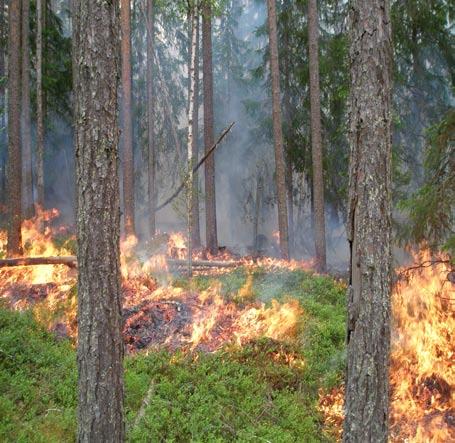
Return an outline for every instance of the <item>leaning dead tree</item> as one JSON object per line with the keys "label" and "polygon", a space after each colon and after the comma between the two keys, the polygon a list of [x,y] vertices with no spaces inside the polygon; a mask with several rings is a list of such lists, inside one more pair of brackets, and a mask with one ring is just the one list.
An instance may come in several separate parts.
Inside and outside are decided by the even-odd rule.
{"label": "leaning dead tree", "polygon": [[[218,139],[213,145],[207,152],[192,169],[193,173],[197,171],[204,163],[214,152],[219,145],[235,124],[233,121],[228,127],[223,130]],[[155,209],[155,211],[159,211],[172,202],[180,193],[185,187],[187,183],[189,173],[185,176],[181,183],[174,193],[163,202],[158,205]]]}

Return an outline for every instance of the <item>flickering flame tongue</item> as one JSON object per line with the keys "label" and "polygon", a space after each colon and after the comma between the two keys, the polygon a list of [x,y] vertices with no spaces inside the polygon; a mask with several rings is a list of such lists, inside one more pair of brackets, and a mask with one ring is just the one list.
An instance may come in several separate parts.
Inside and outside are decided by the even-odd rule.
{"label": "flickering flame tongue", "polygon": [[[411,441],[423,441],[442,442],[455,441],[455,286],[447,280],[447,275],[450,270],[448,264],[441,263],[410,274],[408,281],[400,281],[394,291],[393,304],[394,332],[392,336],[391,385],[392,390],[391,407],[392,436],[409,435]],[[429,254],[424,254],[420,261],[430,260]]]}
{"label": "flickering flame tongue", "polygon": [[[24,256],[28,257],[39,256],[51,256],[72,255],[71,251],[66,248],[65,245],[58,247],[52,242],[61,234],[65,234],[68,240],[74,240],[74,237],[68,237],[66,227],[52,228],[49,223],[60,216],[57,209],[43,210],[38,207],[34,217],[22,223],[22,239],[24,252]],[[69,278],[70,271],[68,267],[64,265],[41,265],[39,266],[33,266],[4,269],[0,269],[0,277],[3,284],[21,282],[32,284],[62,283]],[[6,232],[0,232],[0,250],[6,250],[7,237]]]}

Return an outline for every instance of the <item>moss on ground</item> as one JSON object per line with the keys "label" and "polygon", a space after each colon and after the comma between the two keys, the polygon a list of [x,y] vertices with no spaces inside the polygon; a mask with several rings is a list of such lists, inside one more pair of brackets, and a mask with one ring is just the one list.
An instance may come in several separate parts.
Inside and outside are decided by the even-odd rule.
{"label": "moss on ground", "polygon": [[[246,283],[247,291],[265,302],[297,298],[304,310],[297,338],[288,344],[266,339],[255,340],[241,349],[231,346],[213,354],[191,354],[159,352],[146,352],[127,357],[125,361],[126,411],[129,441],[136,442],[267,442],[320,442],[329,441],[322,431],[320,417],[316,409],[319,388],[332,386],[339,382],[344,364],[345,292],[343,285],[328,277],[315,276],[301,271],[267,272],[260,268],[250,275],[244,268],[220,277],[223,295],[234,300]],[[59,341],[36,322],[31,312],[16,312],[0,307],[0,442],[57,442],[74,441],[76,425],[76,370],[75,351],[69,341]],[[150,401],[141,420],[135,420],[149,388],[151,393]],[[213,279],[198,276],[193,283],[200,289],[208,287]]]}

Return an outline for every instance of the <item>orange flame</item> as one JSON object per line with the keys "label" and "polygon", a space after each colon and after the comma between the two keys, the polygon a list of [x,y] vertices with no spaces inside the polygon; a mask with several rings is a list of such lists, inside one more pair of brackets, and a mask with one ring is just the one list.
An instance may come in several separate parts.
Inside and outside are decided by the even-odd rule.
{"label": "orange flame", "polygon": [[[212,352],[228,342],[242,344],[254,338],[267,337],[274,339],[290,338],[295,332],[301,311],[296,301],[282,304],[274,300],[269,308],[261,303],[254,302],[254,297],[250,297],[252,290],[252,275],[237,295],[241,305],[222,297],[220,286],[215,284],[206,290],[199,293],[169,286],[159,287],[154,277],[167,273],[167,261],[164,255],[155,255],[142,262],[137,255],[138,239],[132,235],[121,240],[121,268],[125,311],[131,314],[129,322],[150,323],[149,311],[161,311],[168,320],[183,306],[188,315],[187,319],[183,318],[182,332],[168,330],[168,337],[160,343],[185,347],[191,349],[199,347]],[[16,310],[32,306],[38,319],[51,329],[61,331],[74,338],[77,334],[75,289],[77,275],[75,270],[63,265],[39,265],[0,269],[0,293]],[[57,246],[54,241],[62,230],[49,225],[59,216],[58,210],[38,211],[34,219],[23,221],[22,233],[27,256],[48,256],[71,255],[71,251],[64,246]],[[175,258],[184,258],[186,251],[184,236],[178,232],[169,236],[168,253]],[[263,264],[269,266],[287,266],[284,261],[264,259]],[[0,232],[0,247],[6,247],[6,232]],[[240,263],[253,267],[255,263],[246,259]],[[233,258],[227,252],[222,258]],[[55,312],[59,313],[56,319],[52,317]]]}
{"label": "orange flame", "polygon": [[[392,298],[393,314],[393,327],[390,377],[391,389],[390,421],[391,425],[390,440],[398,442],[444,442],[455,441],[455,342],[453,335],[455,328],[455,287],[446,279],[450,269],[448,262],[443,262],[410,274],[407,279],[399,281],[394,290]],[[340,439],[343,415],[344,388],[335,389],[328,394],[321,392],[319,405],[327,426],[334,435]],[[429,260],[430,256],[428,252],[423,252],[418,262]]]}

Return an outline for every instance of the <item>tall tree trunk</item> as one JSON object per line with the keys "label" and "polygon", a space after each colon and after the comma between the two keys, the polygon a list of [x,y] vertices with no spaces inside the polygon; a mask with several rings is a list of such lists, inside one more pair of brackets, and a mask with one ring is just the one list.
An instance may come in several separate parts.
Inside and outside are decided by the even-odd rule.
{"label": "tall tree trunk", "polygon": [[153,0],[147,0],[146,22],[147,24],[147,71],[146,75],[147,87],[147,116],[148,168],[148,201],[149,211],[148,218],[150,236],[153,237],[156,232],[156,214],[155,210],[156,204],[156,161],[155,138],[154,134],[155,130],[155,106],[154,83],[154,4]]}
{"label": "tall tree trunk", "polygon": [[[6,34],[5,17],[6,14],[5,9],[5,0],[0,0],[0,76],[2,79],[6,75],[5,71],[6,43],[7,38]],[[2,82],[0,85],[0,107],[3,111],[0,117],[0,145],[6,143],[5,129],[6,123],[6,111],[5,113],[6,99],[5,88]],[[6,193],[5,183],[6,173],[6,155],[0,155],[0,203],[5,203]]]}
{"label": "tall tree trunk", "polygon": [[78,210],[77,219],[78,259],[78,368],[79,373],[78,390],[78,442],[123,442],[125,437],[123,410],[123,353],[119,245],[120,217],[118,166],[118,141],[117,98],[120,48],[118,3],[93,0],[76,0],[75,8],[77,17],[73,31],[75,53],[73,61],[76,65],[75,94],[76,167],[77,177]]}
{"label": "tall tree trunk", "polygon": [[[194,95],[193,118],[193,165],[197,164],[199,157],[199,33],[199,8],[196,6],[196,48],[194,64]],[[201,229],[199,221],[199,173],[196,171],[193,175],[193,191],[191,209],[193,212],[193,230],[192,234],[193,238],[193,246],[197,248],[197,247],[201,246]]]}
{"label": "tall tree trunk", "polygon": [[317,0],[309,0],[308,7],[308,28],[309,50],[309,66],[310,88],[311,124],[312,158],[313,174],[314,224],[316,263],[316,269],[321,272],[326,272],[326,249],[325,226],[324,197],[324,191],[322,153],[321,119],[320,100],[319,69],[319,59],[318,46],[319,32]]}
{"label": "tall tree trunk", "polygon": [[290,142],[292,138],[292,117],[291,96],[290,89],[291,85],[290,76],[290,67],[291,63],[289,50],[290,46],[289,34],[290,32],[292,21],[291,11],[292,7],[290,0],[287,0],[283,3],[287,13],[286,15],[287,19],[284,25],[284,48],[286,48],[283,61],[284,79],[283,101],[285,116],[285,125],[286,131],[285,133],[286,147],[285,151],[286,173],[287,205],[288,215],[289,246],[290,255],[292,255],[294,248],[294,210],[293,187],[293,169],[291,157]]}
{"label": "tall tree trunk", "polygon": [[36,153],[36,176],[37,198],[36,202],[39,207],[44,207],[44,123],[44,109],[43,86],[42,79],[43,81],[43,22],[44,18],[43,1],[45,5],[45,0],[36,0],[37,27],[36,36],[36,68],[37,108],[37,138],[36,142],[37,146]]}
{"label": "tall tree trunk", "polygon": [[187,192],[188,234],[188,274],[192,275],[192,260],[193,238],[193,192],[194,188],[193,165],[194,158],[193,153],[193,138],[195,137],[193,120],[194,116],[195,96],[195,89],[196,83],[195,72],[197,45],[197,34],[196,29],[198,21],[197,18],[196,6],[191,5],[188,12],[190,40],[189,75],[188,120],[188,136],[187,143],[188,165]]}
{"label": "tall tree trunk", "polygon": [[[212,13],[211,6],[209,1],[205,1],[203,5],[203,29],[202,33],[203,57],[203,85],[204,107],[204,138],[205,152],[207,153],[214,144],[214,121],[213,98],[213,77],[212,54]],[[206,223],[206,245],[211,254],[216,254],[218,250],[216,207],[215,176],[215,156],[211,155],[205,162],[205,201]]]}
{"label": "tall tree trunk", "polygon": [[130,0],[121,0],[121,60],[122,64],[121,75],[122,80],[121,109],[122,123],[121,144],[123,151],[123,193],[124,215],[124,226],[126,236],[135,235],[134,204],[134,165],[133,142],[132,105],[132,85],[131,52],[131,23]]}
{"label": "tall tree trunk", "polygon": [[[196,32],[196,46],[194,56],[194,95],[193,116],[192,121],[193,127],[192,150],[192,164],[194,165],[198,163],[199,147],[199,76],[199,42],[200,38],[199,25],[199,9],[196,5],[196,16],[195,27],[192,32]],[[192,235],[192,242],[194,247],[200,247],[201,243],[200,231],[199,202],[199,175],[197,171],[193,175],[192,204],[191,202],[193,224]]]}
{"label": "tall tree trunk", "polygon": [[277,35],[276,10],[275,0],[267,0],[268,12],[268,24],[270,55],[270,62],[272,85],[272,104],[274,141],[276,170],[276,182],[278,205],[278,219],[280,243],[280,249],[282,258],[289,259],[288,230],[288,220],[286,202],[285,162],[283,145],[282,124],[280,88],[280,80]]}
{"label": "tall tree trunk", "polygon": [[8,66],[8,155],[7,178],[8,202],[8,233],[7,252],[8,256],[20,255],[22,251],[21,238],[21,182],[22,178],[21,143],[20,131],[21,107],[21,1],[17,0],[11,0],[9,4]]}
{"label": "tall tree trunk", "polygon": [[351,149],[349,175],[349,211],[347,231],[351,251],[347,338],[348,358],[345,407],[346,413],[343,438],[345,442],[388,442],[389,364],[390,340],[391,240],[391,119],[392,55],[390,8],[388,0],[352,0],[350,7],[350,66],[351,84],[349,116],[349,136]]}
{"label": "tall tree trunk", "polygon": [[22,153],[23,168],[22,175],[22,209],[24,218],[30,218],[33,214],[33,193],[31,135],[31,123],[30,110],[31,106],[30,99],[30,65],[29,36],[30,0],[22,0],[22,53],[21,80],[22,84],[21,93],[21,131]]}

